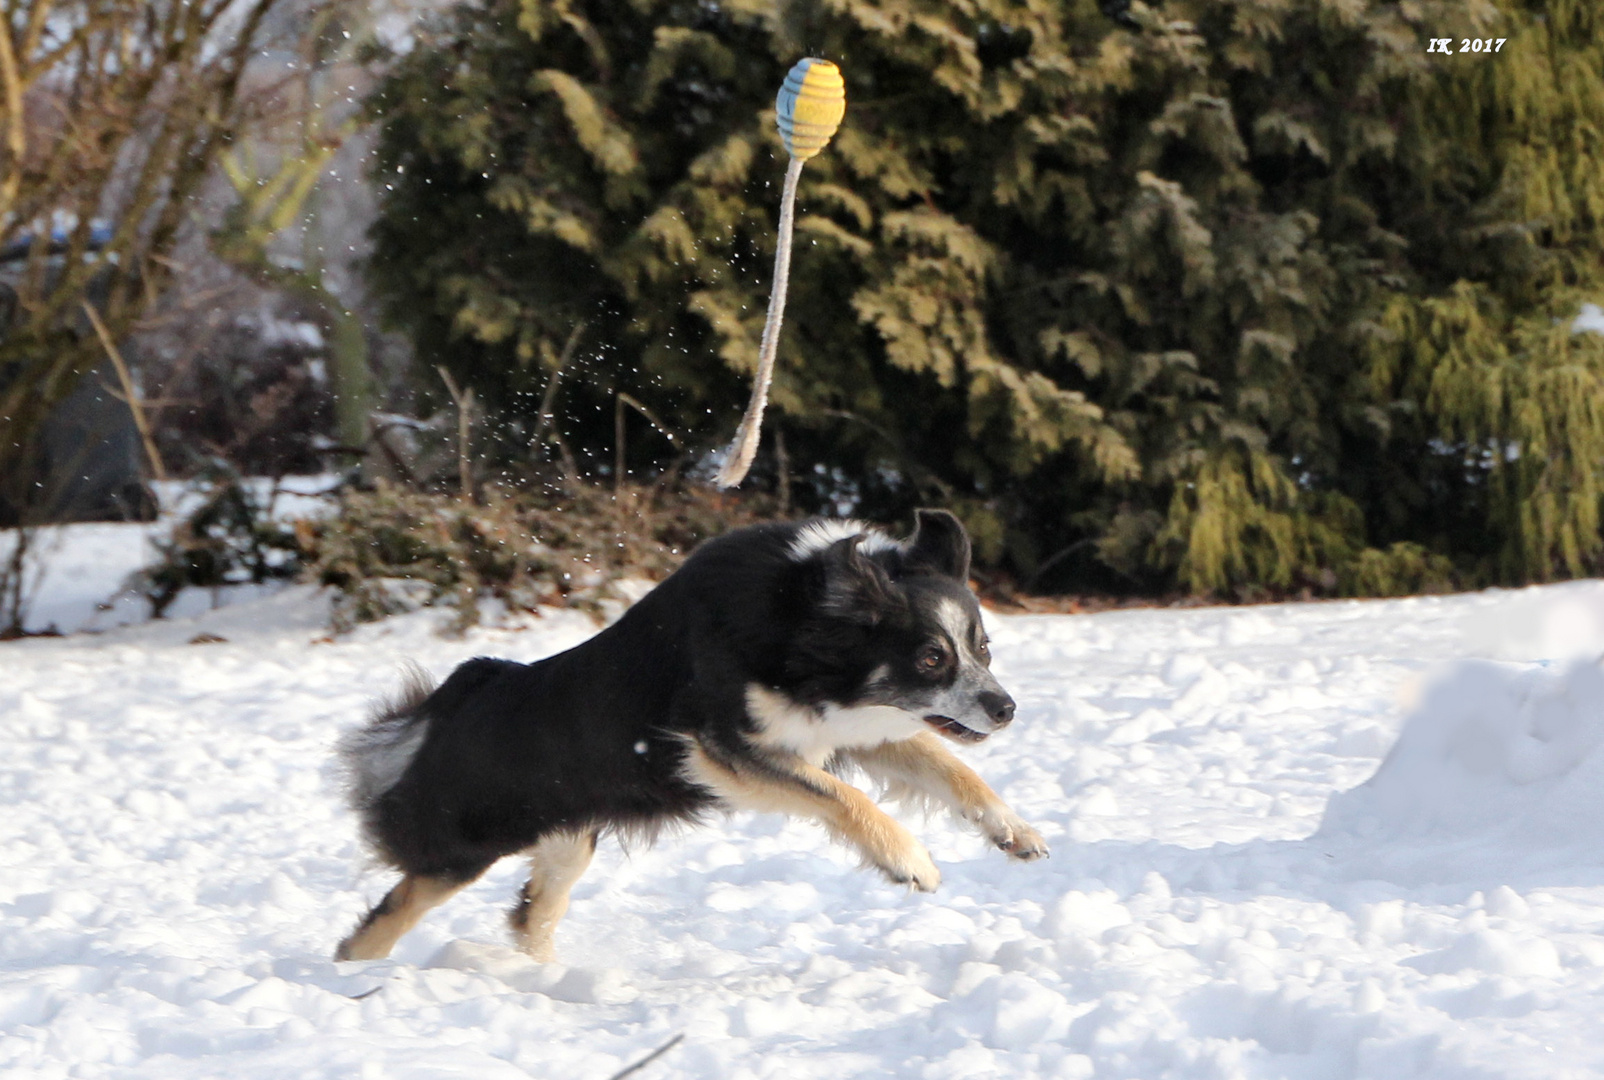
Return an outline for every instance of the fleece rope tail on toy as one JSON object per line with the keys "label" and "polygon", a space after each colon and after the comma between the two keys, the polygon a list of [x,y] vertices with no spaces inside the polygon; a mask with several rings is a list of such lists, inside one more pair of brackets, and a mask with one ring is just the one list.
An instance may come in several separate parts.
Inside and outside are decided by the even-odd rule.
{"label": "fleece rope tail on toy", "polygon": [[746,476],[758,448],[763,414],[766,406],[788,286],[796,190],[803,164],[823,149],[838,129],[845,112],[844,81],[835,63],[807,57],[791,68],[776,98],[777,126],[790,158],[784,179],[774,277],[751,399],[715,482],[720,489],[738,486]]}

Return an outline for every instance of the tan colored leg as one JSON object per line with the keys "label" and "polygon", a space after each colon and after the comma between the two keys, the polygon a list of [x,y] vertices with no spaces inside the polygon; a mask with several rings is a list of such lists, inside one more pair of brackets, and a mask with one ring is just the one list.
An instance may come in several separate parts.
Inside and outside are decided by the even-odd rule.
{"label": "tan colored leg", "polygon": [[358,927],[337,947],[335,960],[368,960],[386,957],[400,938],[420,921],[424,914],[467,886],[474,878],[461,881],[407,874],[364,918]]}
{"label": "tan colored leg", "polygon": [[555,959],[553,938],[556,926],[568,909],[570,891],[588,866],[596,849],[597,832],[577,834],[567,833],[546,836],[529,851],[531,871],[519,904],[509,914],[509,921],[519,947],[538,961],[549,962]]}
{"label": "tan colored leg", "polygon": [[925,848],[900,824],[888,816],[862,791],[793,755],[769,757],[769,769],[746,768],[713,758],[694,740],[690,744],[685,766],[687,776],[732,807],[810,818],[823,824],[833,837],[856,848],[867,862],[877,867],[895,884],[909,884],[921,891],[934,892],[941,876]]}
{"label": "tan colored leg", "polygon": [[934,733],[920,733],[912,738],[871,747],[843,751],[843,755],[889,789],[893,796],[910,794],[935,801],[978,828],[991,841],[1014,858],[1026,861],[1049,855],[1048,847],[1039,833],[1015,814],[981,777],[949,751]]}

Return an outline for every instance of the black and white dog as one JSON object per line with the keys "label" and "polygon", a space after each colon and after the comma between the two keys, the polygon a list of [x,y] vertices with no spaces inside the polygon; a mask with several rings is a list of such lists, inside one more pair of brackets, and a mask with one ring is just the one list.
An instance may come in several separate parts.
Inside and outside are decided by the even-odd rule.
{"label": "black and white dog", "polygon": [[755,526],[710,541],[610,627],[573,649],[533,664],[481,658],[461,664],[437,690],[418,679],[340,744],[354,805],[375,855],[405,875],[339,946],[336,959],[382,958],[422,916],[508,854],[526,853],[533,869],[509,921],[521,947],[538,959],[551,959],[553,932],[602,832],[643,833],[720,808],[772,811],[815,819],[894,882],[933,892],[941,877],[924,846],[838,773],[854,766],[898,795],[950,808],[1016,860],[1046,856],[1044,840],[941,743],[981,741],[1013,720],[1015,704],[994,678],[978,605],[967,584],[971,545],[959,521],[944,511],[919,511],[914,535],[901,543],[861,523],[833,520]]}

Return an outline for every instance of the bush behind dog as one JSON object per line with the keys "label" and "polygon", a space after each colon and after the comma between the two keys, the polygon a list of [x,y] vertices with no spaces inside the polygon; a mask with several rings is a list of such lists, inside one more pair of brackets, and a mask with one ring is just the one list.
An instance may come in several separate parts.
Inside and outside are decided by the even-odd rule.
{"label": "bush behind dog", "polygon": [[380,484],[371,490],[349,490],[341,494],[338,512],[323,520],[296,523],[307,578],[339,590],[332,616],[336,632],[417,607],[448,605],[456,610],[450,629],[458,633],[478,623],[481,600],[494,598],[515,611],[533,611],[542,606],[567,606],[599,614],[605,601],[625,599],[615,586],[624,576],[661,580],[702,540],[759,519],[767,507],[763,498],[736,498],[686,486],[623,486],[615,491],[585,485],[539,490],[487,489],[483,503]]}

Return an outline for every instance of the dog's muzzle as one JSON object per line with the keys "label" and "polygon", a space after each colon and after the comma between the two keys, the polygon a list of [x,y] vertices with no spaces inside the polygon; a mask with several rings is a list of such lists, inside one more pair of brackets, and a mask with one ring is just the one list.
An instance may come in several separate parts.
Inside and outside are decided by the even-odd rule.
{"label": "dog's muzzle", "polygon": [[928,715],[923,718],[926,723],[948,738],[961,742],[972,743],[983,741],[991,734],[1012,722],[1016,707],[1012,698],[1004,692],[987,690],[978,694],[975,699],[990,725],[986,730],[978,730],[950,717],[939,715]]}

